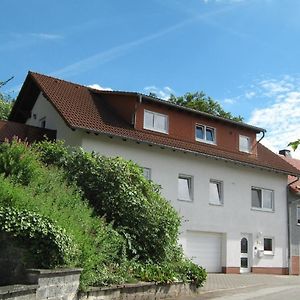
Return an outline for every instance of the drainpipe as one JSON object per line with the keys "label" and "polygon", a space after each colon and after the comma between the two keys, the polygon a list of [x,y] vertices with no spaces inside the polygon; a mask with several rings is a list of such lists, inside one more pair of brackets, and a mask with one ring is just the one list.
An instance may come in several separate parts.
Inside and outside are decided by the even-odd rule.
{"label": "drainpipe", "polygon": [[251,150],[253,150],[260,141],[265,137],[265,132],[267,131],[263,130],[262,133],[262,137],[252,146]]}
{"label": "drainpipe", "polygon": [[[294,183],[298,181],[300,177],[298,176],[294,181],[290,182],[287,186],[286,192],[287,200],[287,217],[288,241],[288,260],[289,272],[290,274],[291,266],[290,268],[291,250],[291,244],[290,246],[291,240],[291,232],[290,225],[291,227],[290,216],[290,205],[291,205],[293,201],[291,201],[290,203],[289,200],[289,187]],[[295,199],[297,200],[293,200],[296,201],[299,199]]]}

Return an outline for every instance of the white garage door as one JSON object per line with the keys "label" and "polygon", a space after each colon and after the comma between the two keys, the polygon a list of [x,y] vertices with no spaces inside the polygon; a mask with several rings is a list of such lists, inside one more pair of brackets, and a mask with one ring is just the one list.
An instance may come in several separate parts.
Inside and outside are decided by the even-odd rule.
{"label": "white garage door", "polygon": [[188,231],[186,237],[186,255],[190,258],[196,263],[204,267],[209,272],[221,272],[222,267],[221,264],[221,255],[222,235],[218,233],[212,233],[192,231]]}

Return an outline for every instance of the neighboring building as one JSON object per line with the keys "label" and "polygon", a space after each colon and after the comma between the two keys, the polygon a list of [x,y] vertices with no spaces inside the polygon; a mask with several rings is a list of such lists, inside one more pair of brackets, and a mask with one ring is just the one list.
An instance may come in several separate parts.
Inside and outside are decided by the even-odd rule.
{"label": "neighboring building", "polygon": [[15,122],[55,130],[57,138],[64,140],[68,145],[79,146],[88,151],[95,151],[108,156],[120,156],[134,161],[144,168],[144,175],[162,186],[162,193],[172,204],[183,218],[180,241],[187,255],[211,272],[240,273],[245,272],[287,274],[289,265],[289,254],[287,218],[287,184],[288,176],[298,176],[300,172],[295,168],[259,143],[255,137],[259,134],[264,135],[264,129],[233,121],[178,106],[159,99],[137,93],[110,91],[101,91],[39,74],[30,72],[27,77],[18,97],[9,119]]}
{"label": "neighboring building", "polygon": [[[291,263],[290,274],[296,275],[300,275],[300,182],[299,178],[294,179],[296,177],[289,176],[288,202],[289,204],[289,221],[288,219],[289,229],[290,249]],[[289,150],[282,150],[278,153],[289,163],[295,167],[300,171],[300,160],[292,157]]]}
{"label": "neighboring building", "polygon": [[13,140],[15,137],[24,141],[31,143],[35,141],[39,141],[45,138],[46,137],[51,140],[55,140],[56,138],[56,132],[57,131],[44,128],[39,128],[34,126],[30,126],[25,124],[9,121],[9,122],[2,120],[0,120],[0,142],[4,142],[6,140]]}

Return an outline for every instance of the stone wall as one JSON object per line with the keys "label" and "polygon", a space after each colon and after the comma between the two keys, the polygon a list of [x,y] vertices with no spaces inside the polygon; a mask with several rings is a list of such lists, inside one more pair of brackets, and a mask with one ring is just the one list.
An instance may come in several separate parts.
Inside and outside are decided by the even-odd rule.
{"label": "stone wall", "polygon": [[142,300],[159,299],[174,298],[180,296],[188,296],[195,295],[197,292],[195,285],[187,283],[159,284],[142,282],[144,283],[119,285],[108,287],[91,287],[87,292],[78,292],[80,275],[82,269],[65,269],[53,270],[31,269],[27,271],[27,285],[18,285],[4,286],[0,287],[0,299],[15,300],[102,300]]}
{"label": "stone wall", "polygon": [[157,299],[174,298],[180,296],[192,296],[197,292],[197,288],[193,284],[185,283],[161,284],[149,283],[140,283],[138,284],[128,284],[121,286],[110,287],[104,288],[105,287],[99,288],[95,287],[86,292],[82,292],[78,294],[78,300],[144,300]]}
{"label": "stone wall", "polygon": [[42,300],[46,299],[51,300],[73,300],[77,299],[77,294],[79,286],[80,272],[81,274],[82,269],[67,269],[49,270],[35,269],[27,270],[27,282],[30,284],[34,284],[38,285],[36,292],[36,300]]}
{"label": "stone wall", "polygon": [[2,231],[0,234],[0,286],[17,284],[25,282],[25,270],[23,262],[24,260],[23,258],[26,252],[26,249],[22,248],[19,243],[4,233]]}

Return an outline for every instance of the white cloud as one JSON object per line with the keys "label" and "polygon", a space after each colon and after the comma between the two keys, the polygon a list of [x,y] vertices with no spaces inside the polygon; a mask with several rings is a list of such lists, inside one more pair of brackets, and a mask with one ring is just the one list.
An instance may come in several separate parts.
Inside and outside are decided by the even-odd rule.
{"label": "white cloud", "polygon": [[30,36],[41,39],[46,40],[54,40],[63,39],[63,36],[57,34],[43,33],[30,33]]}
{"label": "white cloud", "polygon": [[229,104],[235,104],[236,102],[236,100],[231,98],[225,98],[223,101],[224,103]]}
{"label": "white cloud", "polygon": [[109,91],[113,91],[113,89],[109,87],[103,87],[98,84],[90,84],[92,85],[88,85],[88,87],[99,90]]}
{"label": "white cloud", "polygon": [[166,100],[169,99],[171,94],[175,94],[174,90],[171,88],[167,86],[166,86],[161,89],[155,86],[149,86],[144,88],[144,93],[147,94],[153,93],[154,94],[159,98]]}
{"label": "white cloud", "polygon": [[265,91],[265,95],[269,97],[273,97],[283,93],[285,93],[293,91],[295,89],[295,85],[292,83],[291,83],[286,77],[281,80],[272,79],[268,80],[264,80],[260,82],[259,81],[259,86]]}
{"label": "white cloud", "polygon": [[[300,138],[300,91],[288,91],[287,93],[279,95],[281,100],[279,103],[276,98],[274,103],[267,107],[259,109],[255,109],[252,113],[249,122],[250,124],[267,129],[266,137],[261,142],[276,153],[281,149],[286,149],[289,142],[293,141]],[[295,157],[300,157],[299,151],[291,153]],[[285,89],[276,89],[276,92],[282,93],[286,91]],[[275,87],[272,85],[271,90]]]}
{"label": "white cloud", "polygon": [[256,94],[257,93],[253,91],[249,91],[245,93],[245,98],[249,99],[253,98]]}

